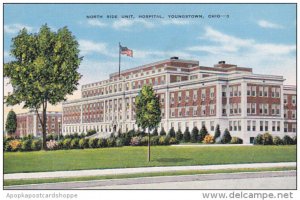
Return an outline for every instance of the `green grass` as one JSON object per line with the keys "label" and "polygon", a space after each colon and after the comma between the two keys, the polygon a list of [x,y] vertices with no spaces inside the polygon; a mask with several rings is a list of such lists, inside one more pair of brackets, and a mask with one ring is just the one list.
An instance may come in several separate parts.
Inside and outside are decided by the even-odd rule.
{"label": "green grass", "polygon": [[31,179],[9,180],[4,180],[4,186],[20,185],[31,184],[52,183],[63,182],[86,181],[97,180],[118,179],[131,178],[145,177],[166,176],[191,175],[202,174],[228,173],[246,172],[250,172],[273,171],[277,171],[296,170],[296,167],[276,167],[272,168],[252,168],[254,169],[246,168],[237,169],[215,170],[188,170],[184,171],[164,172],[141,173],[131,174],[115,175],[93,176],[80,177],[68,178],[59,178],[37,179]]}
{"label": "green grass", "polygon": [[221,147],[184,147],[158,146],[152,147],[152,160],[149,164],[147,161],[147,147],[131,147],[109,148],[74,150],[45,151],[4,153],[4,173],[33,172],[70,170],[91,169],[123,168],[134,167],[163,166],[203,165],[227,164],[240,163],[280,162],[292,162],[296,161],[296,145],[291,146],[245,146]]}

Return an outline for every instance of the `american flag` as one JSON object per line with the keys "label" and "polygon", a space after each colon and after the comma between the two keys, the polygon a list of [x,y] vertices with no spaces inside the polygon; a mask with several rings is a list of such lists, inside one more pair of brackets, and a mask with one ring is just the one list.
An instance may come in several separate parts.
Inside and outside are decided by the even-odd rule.
{"label": "american flag", "polygon": [[124,55],[126,55],[132,57],[133,57],[133,51],[132,50],[127,48],[128,47],[122,47],[120,44],[120,53]]}

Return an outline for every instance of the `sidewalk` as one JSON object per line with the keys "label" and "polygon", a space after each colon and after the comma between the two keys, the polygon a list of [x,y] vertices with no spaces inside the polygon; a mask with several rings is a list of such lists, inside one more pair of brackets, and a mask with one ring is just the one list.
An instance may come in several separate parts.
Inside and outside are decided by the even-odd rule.
{"label": "sidewalk", "polygon": [[16,179],[28,179],[51,178],[68,178],[72,177],[95,176],[113,175],[130,174],[140,173],[159,172],[181,171],[192,170],[217,170],[228,169],[251,168],[259,168],[282,167],[296,167],[296,162],[282,162],[280,163],[263,163],[241,164],[236,164],[214,165],[209,165],[187,166],[180,166],[158,167],[151,167],[129,168],[107,169],[86,170],[68,171],[41,172],[29,173],[24,173],[4,174],[4,179],[6,180],[11,179],[9,180]]}

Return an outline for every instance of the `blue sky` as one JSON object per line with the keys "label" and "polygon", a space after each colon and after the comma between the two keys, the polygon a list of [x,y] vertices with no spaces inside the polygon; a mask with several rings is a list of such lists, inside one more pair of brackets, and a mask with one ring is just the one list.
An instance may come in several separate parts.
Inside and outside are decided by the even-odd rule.
{"label": "blue sky", "polygon": [[[252,67],[255,73],[262,73],[280,75],[284,75],[287,80],[284,84],[296,84],[296,4],[188,4],[143,4],[120,4],[116,5],[108,4],[5,4],[4,9],[4,58],[5,62],[12,59],[9,55],[11,40],[23,26],[31,32],[37,32],[40,26],[46,23],[54,30],[67,26],[79,42],[81,53],[84,58],[79,70],[83,76],[81,84],[107,79],[109,74],[118,71],[118,42],[134,51],[133,58],[122,56],[122,69],[125,69],[175,56],[185,59],[194,59],[200,61],[200,65],[211,66],[220,60],[246,67]],[[167,16],[176,14],[197,15],[203,15],[204,19],[172,19]],[[137,16],[151,14],[163,15],[164,19],[142,19]],[[86,15],[97,15],[103,15],[104,19],[87,19]],[[124,14],[134,14],[135,19],[123,19],[119,17]],[[229,18],[209,18],[208,15],[229,15]],[[118,15],[118,19],[106,19],[107,14]],[[10,87],[6,87],[7,92]]]}

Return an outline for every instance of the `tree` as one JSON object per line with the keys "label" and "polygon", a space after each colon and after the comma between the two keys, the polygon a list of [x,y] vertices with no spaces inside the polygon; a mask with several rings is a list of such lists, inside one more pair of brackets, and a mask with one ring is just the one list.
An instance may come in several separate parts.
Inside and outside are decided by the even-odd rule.
{"label": "tree", "polygon": [[221,142],[224,144],[230,143],[232,138],[228,129],[225,129],[225,130],[222,137]]}
{"label": "tree", "polygon": [[16,113],[12,110],[8,113],[5,126],[5,129],[8,134],[8,135],[12,136],[15,132],[17,128],[17,120]]}
{"label": "tree", "polygon": [[152,86],[148,85],[144,85],[136,98],[135,104],[136,108],[136,122],[138,126],[139,127],[140,127],[144,130],[148,129],[148,162],[150,162],[150,133],[155,127],[156,129],[158,125],[161,121],[161,111],[160,107],[159,98],[152,87]]}
{"label": "tree", "polygon": [[[55,105],[60,102],[66,100],[66,95],[71,95],[75,89],[76,90],[79,83],[78,82],[81,76],[77,71],[83,57],[79,57],[79,45],[72,33],[65,27],[60,29],[56,32],[52,32],[47,25],[43,25],[37,34],[29,34],[25,28],[21,30],[17,36],[13,38],[10,53],[14,60],[4,65],[4,77],[8,78],[13,88],[13,92],[4,98],[7,105],[14,105],[24,103],[23,108],[28,108],[35,111],[42,126],[43,139],[42,148],[46,150],[46,139],[47,109],[48,104]],[[41,115],[39,111],[41,108]]]}
{"label": "tree", "polygon": [[171,127],[170,131],[169,129],[168,137],[175,137],[175,132],[174,127]]}
{"label": "tree", "polygon": [[220,128],[218,123],[215,130],[214,139],[215,140],[220,137],[221,133]]}
{"label": "tree", "polygon": [[153,136],[158,136],[158,131],[156,127],[152,133]]}
{"label": "tree", "polygon": [[162,127],[159,135],[161,136],[165,136],[166,135],[166,131],[165,133],[164,127]]}
{"label": "tree", "polygon": [[187,126],[183,135],[183,141],[186,142],[190,142],[191,135],[190,134],[189,129]]}
{"label": "tree", "polygon": [[183,135],[180,128],[179,128],[177,132],[176,131],[176,136],[175,136],[177,141],[181,141],[183,139]]}
{"label": "tree", "polygon": [[200,136],[200,142],[203,141],[203,140],[208,133],[206,128],[205,125],[202,125],[202,128],[201,128],[199,136]]}
{"label": "tree", "polygon": [[192,143],[196,143],[198,140],[199,135],[199,131],[197,127],[195,126],[192,130],[191,137],[191,141]]}

